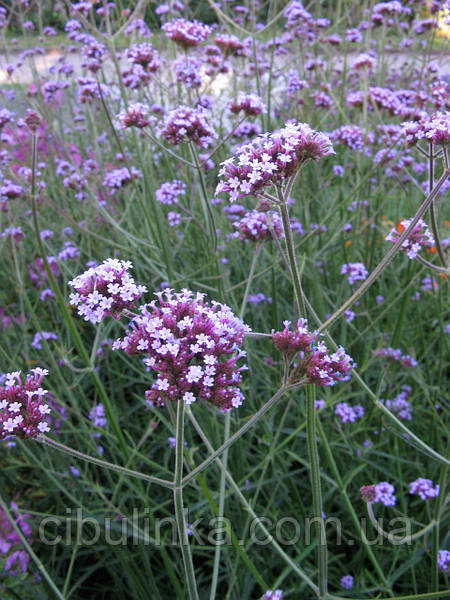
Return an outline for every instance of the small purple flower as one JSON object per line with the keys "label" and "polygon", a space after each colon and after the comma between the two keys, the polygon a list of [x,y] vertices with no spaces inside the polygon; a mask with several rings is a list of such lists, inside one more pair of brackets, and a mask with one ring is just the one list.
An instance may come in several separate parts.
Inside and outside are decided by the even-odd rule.
{"label": "small purple flower", "polygon": [[[284,236],[282,222],[280,216],[276,213],[272,213],[260,212],[255,210],[245,214],[240,220],[233,223],[233,226],[238,230],[235,235],[242,241],[247,241],[260,242],[272,239],[272,230],[275,238],[280,238]],[[270,216],[271,226],[271,230],[269,227],[267,216]]]}
{"label": "small purple flower", "polygon": [[364,417],[364,410],[362,406],[358,405],[352,407],[347,403],[343,402],[338,404],[335,409],[335,415],[338,416],[343,424],[353,423],[358,419]]}
{"label": "small purple flower", "polygon": [[181,46],[186,49],[190,47],[197,46],[208,38],[212,30],[211,27],[196,20],[192,21],[189,21],[183,18],[179,18],[166,23],[161,27],[167,37]]}
{"label": "small purple flower", "polygon": [[381,482],[375,485],[376,496],[374,502],[375,503],[380,502],[386,506],[394,506],[396,503],[396,498],[394,495],[395,490],[394,486],[387,482]]}
{"label": "small purple flower", "polygon": [[363,281],[367,278],[368,272],[366,268],[363,263],[360,262],[356,263],[351,263],[343,264],[341,270],[341,274],[348,274],[348,281],[351,286],[358,281]]}
{"label": "small purple flower", "polygon": [[149,114],[150,110],[148,105],[138,102],[134,103],[130,103],[127,108],[120,111],[116,118],[116,124],[119,129],[126,129],[132,127],[136,127],[141,129],[147,126],[150,122]]}
{"label": "small purple flower", "polygon": [[201,148],[207,148],[217,136],[217,134],[207,121],[205,112],[201,109],[195,109],[181,105],[169,112],[165,118],[160,130],[160,135],[172,145],[177,145],[181,143],[191,141]]}
{"label": "small purple flower", "polygon": [[179,180],[174,180],[163,183],[160,187],[155,193],[156,200],[162,204],[168,205],[172,205],[178,203],[179,197],[185,195],[187,187],[185,183]]}
{"label": "small purple flower", "polygon": [[418,495],[423,500],[425,500],[438,497],[440,488],[439,484],[433,487],[433,483],[430,479],[419,478],[413,482],[409,483],[410,490],[410,494],[414,494]]}
{"label": "small purple flower", "polygon": [[94,427],[104,428],[107,424],[107,420],[104,406],[101,402],[92,408],[89,413],[89,418],[92,422]]}
{"label": "small purple flower", "polygon": [[353,588],[354,584],[354,580],[353,576],[350,575],[346,575],[342,577],[340,581],[341,587],[345,589],[349,589]]}
{"label": "small purple flower", "polygon": [[443,573],[449,569],[450,563],[450,552],[446,550],[442,549],[438,551],[438,557],[437,559],[439,571],[440,569]]}
{"label": "small purple flower", "polygon": [[22,439],[33,438],[50,430],[46,417],[51,411],[50,407],[42,401],[49,391],[41,387],[42,380],[48,373],[47,369],[35,368],[26,377],[24,384],[20,377],[20,371],[5,374],[3,385],[0,386],[0,441],[12,435]]}
{"label": "small purple flower", "polygon": [[248,116],[256,116],[267,113],[267,106],[263,102],[261,98],[256,94],[248,94],[241,91],[238,95],[237,101],[232,101],[230,105],[230,111],[236,114],[242,111]]}
{"label": "small purple flower", "polygon": [[[422,249],[422,247],[431,248],[435,247],[435,241],[433,236],[426,223],[421,218],[417,223],[408,237],[403,242],[400,249],[407,254],[408,258],[413,259],[417,256]],[[409,226],[412,220],[413,219],[403,219],[397,226],[396,228],[391,229],[390,233],[385,238],[385,240],[394,243],[398,240],[400,236]]]}
{"label": "small purple flower", "polygon": [[36,349],[41,350],[42,346],[41,342],[42,340],[51,341],[55,341],[59,338],[58,337],[57,335],[51,332],[41,331],[43,332],[36,332],[32,341],[31,346],[35,348]]}
{"label": "small purple flower", "polygon": [[261,600],[282,600],[282,596],[283,594],[282,590],[278,590],[280,589],[274,591],[270,590],[266,591]]}
{"label": "small purple flower", "polygon": [[335,352],[331,354],[317,332],[311,332],[308,328],[306,319],[302,318],[298,320],[296,328],[292,332],[289,328],[291,323],[288,321],[284,321],[285,329],[279,332],[272,331],[272,340],[275,346],[291,364],[296,359],[289,379],[290,383],[309,383],[324,386],[331,386],[340,381],[346,381],[350,379],[350,374],[355,365],[351,357],[347,355],[342,347]]}
{"label": "small purple flower", "polygon": [[78,308],[78,314],[93,323],[98,323],[106,316],[112,316],[118,320],[122,311],[127,308],[134,308],[136,300],[140,298],[143,293],[147,291],[146,286],[136,285],[134,279],[127,271],[132,267],[132,262],[109,258],[100,265],[89,269],[68,283],[77,291],[70,295],[70,303]]}

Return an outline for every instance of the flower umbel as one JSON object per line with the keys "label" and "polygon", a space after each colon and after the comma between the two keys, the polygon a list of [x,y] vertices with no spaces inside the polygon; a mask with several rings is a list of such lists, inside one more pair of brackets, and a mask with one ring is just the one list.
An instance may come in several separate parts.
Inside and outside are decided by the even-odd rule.
{"label": "flower umbel", "polygon": [[45,417],[52,411],[43,399],[49,391],[41,387],[42,378],[48,374],[47,369],[35,368],[26,377],[24,384],[20,377],[21,371],[4,374],[4,384],[0,388],[0,441],[11,435],[24,439],[33,438],[50,430]]}
{"label": "flower umbel", "polygon": [[238,387],[241,380],[241,371],[248,368],[244,365],[238,368],[237,361],[246,354],[241,348],[244,335],[250,331],[249,327],[236,317],[228,306],[214,301],[207,303],[204,294],[183,290],[176,294],[170,288],[156,294],[157,299],[140,308],[140,314],[133,320],[125,338],[116,340],[112,349],[122,349],[129,355],[140,354],[145,355],[144,362],[149,371],[155,372],[157,376],[152,388],[146,391],[147,402],[163,405],[169,400],[180,401],[190,404],[199,399],[204,399],[226,411],[241,405],[244,397]]}
{"label": "flower umbel", "polygon": [[223,192],[229,193],[231,203],[239,198],[251,195],[257,196],[261,194],[263,189],[272,185],[279,186],[289,177],[295,174],[298,169],[309,159],[317,160],[334,152],[330,139],[327,135],[313,130],[305,123],[288,123],[285,127],[275,132],[262,134],[250,143],[242,146],[237,150],[236,155],[223,162],[219,175],[221,179],[216,189],[216,195]]}
{"label": "flower umbel", "polygon": [[70,295],[70,303],[78,308],[78,314],[93,323],[98,323],[106,316],[120,317],[121,312],[126,308],[134,308],[134,303],[148,289],[144,286],[135,284],[134,279],[127,271],[132,267],[132,262],[109,258],[97,267],[89,269],[68,283],[77,291]]}

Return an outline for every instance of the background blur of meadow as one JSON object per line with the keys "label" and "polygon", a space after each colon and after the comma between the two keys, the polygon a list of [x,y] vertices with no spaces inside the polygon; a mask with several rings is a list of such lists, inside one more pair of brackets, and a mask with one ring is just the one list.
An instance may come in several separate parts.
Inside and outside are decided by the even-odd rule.
{"label": "background blur of meadow", "polygon": [[[306,295],[321,321],[325,321],[372,271],[393,244],[384,239],[400,221],[413,216],[429,189],[428,161],[414,147],[406,148],[400,123],[450,108],[450,72],[445,5],[439,1],[371,2],[220,2],[153,2],[54,2],[0,1],[0,245],[2,260],[0,295],[0,373],[46,367],[53,411],[49,436],[93,456],[167,479],[173,470],[175,432],[170,412],[144,400],[150,377],[138,359],[111,350],[113,340],[124,333],[123,321],[107,320],[97,326],[84,322],[69,305],[69,280],[109,257],[132,261],[135,281],[148,287],[144,302],[164,287],[193,289],[230,306],[254,331],[270,333],[296,318],[290,276],[271,237],[253,233],[257,200],[250,196],[230,204],[227,195],[214,195],[220,163],[234,154],[235,147],[295,119],[330,135],[336,153],[304,167],[291,192],[291,226]],[[317,405],[323,436],[319,441],[324,512],[342,523],[342,541],[328,535],[330,593],[350,598],[443,598],[449,581],[437,553],[449,546],[444,511],[448,467],[415,444],[380,411],[365,389],[352,380],[330,388],[318,388]],[[105,532],[119,538],[122,524],[136,509],[154,537],[156,520],[173,515],[172,496],[166,489],[108,472],[30,441],[0,441],[0,494],[7,507],[14,501],[27,539],[64,598],[186,598],[182,555],[164,527],[160,544],[127,541],[116,546],[105,541]],[[222,548],[212,599],[257,599],[269,588],[283,590],[283,598],[316,598],[292,566],[296,563],[313,580],[317,574],[315,543],[304,543],[303,522],[313,511],[306,448],[304,391],[292,392],[229,450],[228,469],[255,513],[275,524],[285,518],[284,539],[293,539],[292,518],[302,525],[298,543],[281,545],[291,561],[251,536],[249,513],[231,487],[221,487],[221,470],[213,464],[184,489],[189,521],[197,530],[191,541],[200,598],[208,598],[217,547],[207,541],[208,523],[222,503],[236,538]],[[446,456],[445,425],[448,358],[448,279],[399,252],[368,292],[329,328],[334,338],[356,362],[361,376],[378,398],[429,447]],[[244,404],[231,413],[231,430],[236,430],[267,401],[281,383],[281,357],[267,338],[246,341],[248,370],[243,378]],[[409,544],[362,542],[358,521],[367,515],[359,487],[386,481],[395,487],[396,505],[376,507],[377,516],[410,518],[413,533],[437,517],[440,524]],[[4,568],[12,552],[23,550],[2,512],[0,519],[0,598],[55,598],[28,552]],[[180,105],[199,108],[218,135],[207,148],[186,144],[170,145],[160,133],[166,115]],[[65,526],[46,530],[48,538],[61,534],[77,509],[101,524],[100,541],[84,546],[75,536],[54,545],[44,544],[38,534],[39,523],[47,516],[58,517]],[[160,26],[179,17],[201,20],[212,28],[200,45],[183,49],[165,35]],[[42,248],[38,244],[31,212],[32,161],[30,129],[23,122],[29,108],[39,113],[36,184]],[[213,448],[224,442],[224,415],[201,401],[191,408]],[[84,361],[43,267],[43,249],[89,358]],[[198,433],[186,424],[186,464],[196,465],[209,454]],[[229,108],[240,92],[257,94],[267,110],[256,116]],[[443,184],[437,200],[438,225],[444,249],[448,246],[450,216],[444,202],[450,185]],[[118,115],[136,101],[145,106],[147,126],[125,128]],[[425,500],[410,492],[409,484],[421,477],[440,485],[439,496]],[[122,435],[112,426],[99,393],[100,381]],[[343,265],[362,263],[354,284],[342,272]],[[422,253],[433,264],[440,265],[434,246]],[[371,541],[377,536],[369,523],[366,534]],[[442,173],[441,161],[436,161],[436,180]]]}

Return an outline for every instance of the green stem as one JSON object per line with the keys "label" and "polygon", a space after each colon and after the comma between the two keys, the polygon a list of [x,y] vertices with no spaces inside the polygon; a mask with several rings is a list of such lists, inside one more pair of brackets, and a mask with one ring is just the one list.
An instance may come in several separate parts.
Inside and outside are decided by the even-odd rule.
{"label": "green stem", "polygon": [[65,596],[61,593],[40,560],[34,552],[24,535],[22,530],[16,522],[2,496],[0,494],[0,507],[10,522],[15,532],[19,538],[26,551],[30,556],[38,569],[52,590],[56,597],[60,600],[65,600]]}
{"label": "green stem", "polygon": [[319,588],[319,599],[325,600],[327,593],[327,546],[325,524],[323,514],[322,497],[320,477],[320,466],[316,435],[316,426],[317,412],[315,408],[315,385],[306,385],[306,392],[307,437],[307,445],[310,468],[313,502],[313,513],[318,544],[317,545],[318,568]]}
{"label": "green stem", "polygon": [[300,276],[295,255],[295,251],[287,204],[287,199],[284,195],[281,199],[280,209],[285,237],[285,240],[290,268],[294,287],[295,294],[298,305],[301,310],[303,315],[306,316],[306,308],[303,291],[302,289]]}
{"label": "green stem", "polygon": [[184,401],[179,398],[177,406],[176,431],[176,443],[175,466],[174,481],[173,485],[175,514],[179,537],[179,541],[182,554],[189,596],[190,600],[199,600],[191,551],[187,532],[186,521],[183,503],[183,464],[184,442]]}
{"label": "green stem", "polygon": [[[291,568],[314,592],[318,593],[318,588],[308,576],[296,563],[290,556],[286,554],[267,529],[260,518],[256,514],[250,504],[242,493],[239,486],[234,480],[230,473],[227,470],[226,476],[231,486],[241,502],[252,518],[258,525],[268,541],[282,558]],[[215,454],[211,445],[208,439],[198,423],[192,413],[188,414],[196,430],[211,453]],[[220,468],[222,468],[222,461],[215,455],[214,458]]]}
{"label": "green stem", "polygon": [[36,438],[36,441],[59,451],[89,463],[95,464],[102,467],[125,475],[144,480],[148,482],[154,483],[170,489],[174,488],[172,482],[156,477],[147,475],[115,464],[87,455],[43,435]]}
{"label": "green stem", "polygon": [[410,536],[400,537],[396,536],[385,531],[379,524],[373,512],[372,504],[367,501],[366,506],[368,515],[371,522],[377,532],[387,539],[392,543],[402,543],[409,544],[413,541],[419,539],[424,536],[431,531],[437,526],[438,522],[433,519],[428,525],[414,534]]}
{"label": "green stem", "polygon": [[214,450],[208,441],[208,446],[211,452],[210,456],[201,463],[187,475],[183,478],[182,483],[184,485],[204,469],[219,456],[229,447],[237,441],[241,437],[256,423],[280,400],[283,395],[289,389],[289,386],[282,386],[243,426],[216,450]]}
{"label": "green stem", "polygon": [[[429,213],[433,234],[437,251],[441,262],[444,268],[448,267],[445,255],[443,251],[440,239],[437,221],[435,202],[430,205]],[[428,164],[429,174],[429,192],[433,191],[434,183],[434,160],[432,143],[430,141],[429,146]]]}

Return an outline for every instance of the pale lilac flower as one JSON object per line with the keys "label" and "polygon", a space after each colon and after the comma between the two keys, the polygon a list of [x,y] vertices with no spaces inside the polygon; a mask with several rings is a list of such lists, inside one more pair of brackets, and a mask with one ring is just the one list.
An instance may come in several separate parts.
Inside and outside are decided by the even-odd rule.
{"label": "pale lilac flower", "polygon": [[89,418],[92,422],[94,427],[104,428],[107,424],[107,420],[104,405],[101,403],[99,403],[90,410],[89,414]]}
{"label": "pale lilac flower", "polygon": [[77,290],[70,295],[70,303],[78,308],[78,314],[93,323],[98,323],[106,316],[111,316],[118,319],[125,308],[134,308],[136,300],[140,298],[143,293],[147,291],[146,286],[136,285],[133,278],[127,271],[132,267],[132,262],[109,258],[99,266],[90,268],[84,273],[76,277],[68,284]]}
{"label": "pale lilac flower", "polygon": [[[18,575],[27,571],[28,566],[30,559],[29,555],[22,549],[23,545],[19,536],[13,527],[11,522],[4,511],[0,507],[0,555],[2,555],[2,560],[6,559],[3,569],[13,575]],[[32,529],[29,522],[31,518],[29,514],[19,512],[16,502],[10,502],[10,508],[15,514],[14,522],[18,525],[27,541],[31,544],[32,533]],[[16,569],[16,566],[20,567],[20,571]]]}
{"label": "pale lilac flower", "polygon": [[253,93],[249,94],[239,91],[237,101],[232,101],[230,105],[230,112],[238,114],[241,110],[248,116],[256,116],[267,113],[267,106],[258,95]]}
{"label": "pale lilac flower", "polygon": [[282,596],[283,594],[282,590],[278,590],[280,589],[274,591],[270,590],[266,591],[261,600],[282,600]]}
{"label": "pale lilac flower", "polygon": [[125,167],[114,170],[106,173],[103,181],[103,185],[109,188],[112,194],[114,194],[124,186],[132,182],[132,178],[142,178],[142,173],[137,169],[133,166],[131,166],[131,172]]}
{"label": "pale lilac flower", "polygon": [[130,103],[127,108],[120,111],[116,118],[116,125],[118,129],[125,129],[131,127],[144,128],[150,123],[150,110],[147,104],[137,102],[135,103]]}
{"label": "pale lilac flower", "polygon": [[42,347],[41,341],[43,340],[50,341],[55,341],[59,338],[58,337],[57,335],[51,332],[41,331],[43,332],[36,332],[32,341],[31,346],[41,351]]}
{"label": "pale lilac flower", "polygon": [[[245,241],[259,242],[272,239],[272,231],[276,238],[284,237],[282,221],[277,212],[268,213],[255,210],[245,214],[240,220],[233,223],[233,226],[238,230],[235,234],[240,240]],[[267,216],[270,216],[271,228],[269,228]]]}
{"label": "pale lilac flower", "polygon": [[134,44],[125,51],[126,56],[130,62],[135,65],[139,65],[147,72],[152,73],[156,72],[160,65],[159,52],[149,43],[142,43],[138,44]]}
{"label": "pale lilac flower", "polygon": [[183,18],[179,18],[163,24],[162,29],[168,38],[177,43],[186,49],[193,46],[197,46],[208,38],[212,30],[211,27],[196,20],[192,21],[189,21]]}
{"label": "pale lilac flower", "polygon": [[335,409],[335,415],[339,417],[344,425],[345,424],[352,423],[364,416],[364,410],[362,406],[358,405],[352,407],[347,403],[343,402],[338,404]]}
{"label": "pale lilac flower", "polygon": [[[424,221],[421,218],[417,223],[408,237],[403,242],[401,246],[401,251],[405,252],[411,260],[415,258],[423,248],[421,247],[434,248],[435,242],[433,235]],[[392,228],[389,234],[385,238],[385,240],[394,243],[398,240],[400,236],[409,226],[413,219],[403,219],[397,226],[396,228]]]}
{"label": "pale lilac flower", "polygon": [[24,384],[20,377],[20,371],[5,374],[3,383],[0,387],[0,441],[11,435],[24,439],[33,438],[50,430],[46,419],[51,410],[43,400],[49,391],[41,387],[42,380],[48,373],[47,369],[35,368],[26,377]]}
{"label": "pale lilac flower", "polygon": [[394,486],[386,482],[381,482],[375,485],[376,496],[374,502],[375,503],[380,502],[386,506],[394,506],[396,503],[396,497],[394,496],[395,490]]}
{"label": "pale lilac flower", "polygon": [[350,575],[346,575],[342,577],[340,581],[341,587],[345,589],[351,589],[354,585],[354,580],[353,576]]}
{"label": "pale lilac flower", "polygon": [[419,478],[409,484],[410,490],[410,494],[414,494],[418,495],[423,500],[439,497],[440,486],[437,484],[434,488],[431,480],[423,478]]}
{"label": "pale lilac flower", "polygon": [[342,265],[341,270],[342,275],[348,274],[348,283],[351,285],[359,281],[363,281],[367,278],[368,272],[366,268],[363,263],[359,262],[357,263],[347,263]]}
{"label": "pale lilac flower", "polygon": [[187,187],[185,183],[179,180],[174,180],[163,183],[160,187],[155,193],[156,200],[162,204],[168,205],[172,205],[178,203],[179,197],[185,195]]}
{"label": "pale lilac flower", "polygon": [[443,573],[449,569],[450,563],[450,552],[444,549],[440,549],[438,553],[438,557],[437,559],[439,571],[440,569]]}

